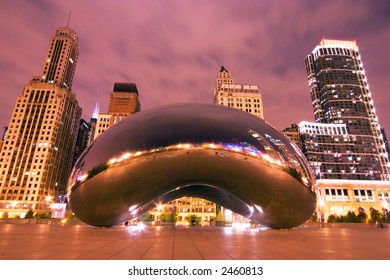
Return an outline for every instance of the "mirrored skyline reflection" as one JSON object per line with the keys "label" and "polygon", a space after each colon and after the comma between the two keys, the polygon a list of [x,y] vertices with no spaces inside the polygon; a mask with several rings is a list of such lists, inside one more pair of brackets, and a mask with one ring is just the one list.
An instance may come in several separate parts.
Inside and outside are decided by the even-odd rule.
{"label": "mirrored skyline reflection", "polygon": [[97,102],[103,112],[107,111],[108,95],[114,82],[135,82],[139,90],[142,109],[178,102],[212,102],[216,74],[222,65],[232,72],[237,81],[250,84],[258,84],[264,100],[265,119],[280,130],[300,121],[314,121],[304,62],[306,55],[310,53],[322,37],[347,40],[356,40],[361,53],[381,127],[390,130],[390,98],[388,94],[390,57],[387,53],[390,45],[390,19],[387,14],[390,9],[390,2],[386,0],[368,1],[341,1],[331,0],[326,2],[305,0],[291,1],[225,1],[224,5],[210,0],[191,2],[174,0],[163,1],[93,1],[33,1],[4,1],[0,13],[0,24],[9,28],[0,28],[0,47],[2,51],[0,58],[0,92],[2,103],[0,114],[0,129],[8,125],[16,99],[32,76],[39,74],[47,47],[47,41],[58,27],[66,25],[71,10],[69,26],[78,33],[80,54],[73,85],[73,89],[83,109],[83,118],[89,120]]}
{"label": "mirrored skyline reflection", "polygon": [[[133,158],[167,151],[186,150],[193,148],[202,148],[223,151],[229,151],[252,157],[259,158],[275,166],[296,168],[304,176],[310,190],[313,186],[309,183],[312,179],[306,160],[302,161],[299,157],[304,158],[302,153],[288,138],[281,134],[275,134],[275,130],[264,121],[249,114],[247,117],[257,123],[258,131],[251,128],[246,128],[247,122],[236,120],[235,112],[240,110],[220,105],[197,103],[176,103],[149,109],[128,117],[129,120],[120,122],[108,130],[110,135],[105,136],[103,140],[99,136],[93,143],[81,156],[75,165],[73,172],[79,172],[71,174],[71,180],[79,181],[87,178],[88,172],[97,166],[104,163],[110,166],[122,163]],[[231,116],[226,112],[223,116],[219,111],[232,112]],[[197,115],[194,119],[190,114]],[[109,143],[115,143],[115,145],[106,145]],[[168,123],[174,120],[174,124]],[[217,126],[218,122],[223,125]]]}
{"label": "mirrored skyline reflection", "polygon": [[163,203],[185,196],[198,197],[212,201],[232,211],[259,223],[275,228],[292,228],[305,222],[313,213],[315,206],[314,181],[307,162],[303,155],[288,138],[261,119],[238,109],[215,104],[189,103],[178,103],[158,107],[142,111],[130,116],[108,129],[93,142],[77,161],[72,172],[68,187],[69,204],[76,217],[88,224],[96,226],[113,226],[134,218]]}

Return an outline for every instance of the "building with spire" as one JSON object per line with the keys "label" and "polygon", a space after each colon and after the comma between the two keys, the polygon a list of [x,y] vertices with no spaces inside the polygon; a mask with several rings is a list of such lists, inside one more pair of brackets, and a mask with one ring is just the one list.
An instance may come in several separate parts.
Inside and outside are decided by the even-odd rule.
{"label": "building with spire", "polygon": [[0,155],[0,212],[6,212],[11,216],[24,216],[29,209],[39,212],[49,212],[51,203],[59,193],[65,193],[68,177],[72,167],[74,149],[82,110],[72,90],[72,84],[78,57],[78,41],[75,31],[68,27],[58,28],[50,41],[40,76],[32,78],[26,85],[21,93],[17,98]]}
{"label": "building with spire", "polygon": [[264,112],[263,107],[262,96],[257,85],[235,84],[233,78],[228,70],[224,67],[223,65],[218,73],[214,90],[214,98],[213,103],[231,107],[236,108],[249,113],[258,117],[264,119]]}
{"label": "building with spire", "polygon": [[90,125],[89,135],[88,136],[88,141],[87,146],[92,143],[93,139],[94,141],[96,126],[97,122],[99,113],[99,104],[97,103],[92,114],[89,125]]}

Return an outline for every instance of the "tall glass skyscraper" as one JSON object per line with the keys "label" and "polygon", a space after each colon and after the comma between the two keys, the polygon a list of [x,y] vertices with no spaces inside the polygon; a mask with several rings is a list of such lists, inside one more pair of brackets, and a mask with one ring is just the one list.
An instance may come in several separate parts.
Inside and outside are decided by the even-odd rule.
{"label": "tall glass skyscraper", "polygon": [[316,172],[317,178],[328,179],[377,180],[390,180],[389,161],[377,116],[358,47],[355,41],[346,41],[323,39],[305,59],[305,60],[316,125],[311,126],[307,122],[301,125],[301,133],[303,140],[303,150]]}
{"label": "tall glass skyscraper", "polygon": [[50,43],[43,65],[41,75],[33,78],[24,88],[22,92],[18,97],[12,114],[4,144],[0,152],[0,212],[7,212],[11,216],[22,216],[30,209],[44,212],[49,210],[50,204],[59,193],[66,191],[66,185],[72,165],[76,139],[82,110],[71,88],[78,56],[78,42],[75,32],[68,27],[58,28]]}

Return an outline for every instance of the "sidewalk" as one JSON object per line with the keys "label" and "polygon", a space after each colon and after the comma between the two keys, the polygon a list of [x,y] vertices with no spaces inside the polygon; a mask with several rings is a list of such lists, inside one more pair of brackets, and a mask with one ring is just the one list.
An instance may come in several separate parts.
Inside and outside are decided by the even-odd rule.
{"label": "sidewalk", "polygon": [[263,260],[390,260],[390,230],[372,227],[328,228],[310,227],[287,230],[260,230],[256,228],[243,229],[214,227],[155,227],[121,226],[109,228],[97,228],[86,225],[68,225],[64,226],[43,224],[0,224],[0,259],[7,260],[156,260],[245,260],[253,259]]}

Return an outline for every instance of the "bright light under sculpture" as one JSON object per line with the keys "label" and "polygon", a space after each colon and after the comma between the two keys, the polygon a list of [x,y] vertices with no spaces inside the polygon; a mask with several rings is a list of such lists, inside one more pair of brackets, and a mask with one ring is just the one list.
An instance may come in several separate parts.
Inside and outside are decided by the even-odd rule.
{"label": "bright light under sculpture", "polygon": [[292,144],[290,140],[261,119],[239,110],[215,104],[189,104],[185,103],[162,106],[136,113],[107,130],[94,141],[79,158],[72,172],[68,186],[68,196],[71,209],[80,220],[94,226],[114,226],[136,217],[162,203],[185,196],[205,198],[261,224],[274,228],[291,228],[302,224],[311,216],[315,208],[316,201],[313,189],[314,182],[306,160],[298,148]]}

